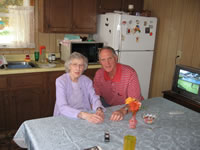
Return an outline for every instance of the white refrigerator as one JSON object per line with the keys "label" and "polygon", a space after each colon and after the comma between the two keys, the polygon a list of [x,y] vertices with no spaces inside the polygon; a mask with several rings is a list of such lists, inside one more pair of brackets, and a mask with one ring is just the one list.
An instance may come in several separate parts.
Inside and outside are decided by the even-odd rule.
{"label": "white refrigerator", "polygon": [[134,16],[126,14],[110,13],[103,14],[99,15],[98,14],[97,34],[94,35],[94,39],[99,42],[103,42],[105,46],[109,46],[113,47],[116,51],[119,57],[119,62],[123,64],[129,65],[135,69],[138,75],[139,80],[142,94],[145,99],[148,98],[151,74],[153,57],[155,41],[156,34],[157,18],[153,17]]}

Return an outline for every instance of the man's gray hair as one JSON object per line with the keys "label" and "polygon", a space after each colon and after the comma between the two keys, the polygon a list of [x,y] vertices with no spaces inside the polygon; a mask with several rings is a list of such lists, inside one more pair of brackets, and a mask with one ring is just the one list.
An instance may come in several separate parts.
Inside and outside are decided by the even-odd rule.
{"label": "man's gray hair", "polygon": [[98,56],[100,56],[101,51],[105,49],[110,50],[113,54],[113,55],[117,56],[116,52],[115,51],[112,47],[109,46],[105,46],[101,48],[98,53]]}
{"label": "man's gray hair", "polygon": [[65,65],[65,71],[68,72],[70,71],[69,67],[72,62],[72,60],[77,59],[82,59],[84,62],[84,71],[87,69],[88,65],[88,59],[83,55],[77,52],[73,52],[70,56],[69,59],[66,60]]}

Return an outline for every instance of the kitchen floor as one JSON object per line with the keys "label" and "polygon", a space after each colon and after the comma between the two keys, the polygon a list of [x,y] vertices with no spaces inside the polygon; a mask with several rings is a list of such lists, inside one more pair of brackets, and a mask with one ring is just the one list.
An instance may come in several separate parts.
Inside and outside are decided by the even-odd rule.
{"label": "kitchen floor", "polygon": [[23,149],[17,146],[13,140],[12,140],[14,135],[16,131],[15,130],[12,130],[8,131],[0,131],[0,150],[26,150],[24,149]]}

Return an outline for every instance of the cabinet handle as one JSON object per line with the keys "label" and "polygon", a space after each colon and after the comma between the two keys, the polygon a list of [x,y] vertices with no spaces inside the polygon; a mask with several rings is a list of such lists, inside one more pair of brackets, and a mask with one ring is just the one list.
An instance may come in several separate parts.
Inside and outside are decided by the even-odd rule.
{"label": "cabinet handle", "polygon": [[48,24],[48,28],[50,28],[50,24]]}

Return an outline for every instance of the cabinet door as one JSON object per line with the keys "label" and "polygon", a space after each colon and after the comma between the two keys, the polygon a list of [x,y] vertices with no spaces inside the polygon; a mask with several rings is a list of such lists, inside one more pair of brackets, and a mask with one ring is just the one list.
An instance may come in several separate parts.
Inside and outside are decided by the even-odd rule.
{"label": "cabinet door", "polygon": [[7,100],[5,94],[5,92],[4,91],[0,91],[0,131],[2,131],[6,129],[6,125],[5,114],[6,114],[5,107],[5,101]]}
{"label": "cabinet door", "polygon": [[8,92],[8,88],[7,77],[5,76],[0,76],[0,131],[1,131],[6,129],[6,122],[5,118],[6,120],[5,114],[6,116],[6,103],[8,99],[8,94],[7,90]]}
{"label": "cabinet door", "polygon": [[41,32],[54,32],[58,33],[69,32],[72,30],[72,0],[61,0],[57,1],[53,0],[40,0],[39,3],[39,14],[40,20],[39,20],[42,25],[39,24],[39,26],[43,26],[40,29]]}
{"label": "cabinet door", "polygon": [[64,71],[60,71],[56,72],[49,72],[47,76],[48,76],[47,84],[48,86],[47,85],[48,89],[48,99],[47,104],[48,108],[46,110],[46,114],[44,115],[48,116],[52,116],[53,114],[55,104],[56,98],[56,89],[55,84],[56,78],[57,78],[63,74],[64,74]]}
{"label": "cabinet door", "polygon": [[9,123],[9,128],[14,129],[12,128],[16,129],[26,120],[38,118],[40,118],[40,101],[42,101],[41,97],[42,93],[42,89],[40,87],[36,87],[34,88],[26,88],[22,89],[12,90],[11,94],[11,98],[9,103],[10,105],[10,113],[9,120],[8,125]]}
{"label": "cabinet door", "polygon": [[96,31],[96,0],[73,0],[73,32],[76,33],[95,33]]}
{"label": "cabinet door", "polygon": [[41,116],[41,111],[40,106],[44,103],[46,94],[45,89],[46,91],[45,84],[45,74],[43,73],[28,73],[26,74],[25,74],[8,75],[9,87],[9,97],[10,97],[7,103],[8,109],[6,116],[7,120],[7,125],[9,129],[16,129],[20,126],[22,122],[29,119],[40,118]]}
{"label": "cabinet door", "polygon": [[116,10],[121,11],[122,9],[123,0],[98,0],[98,13],[112,12]]}

